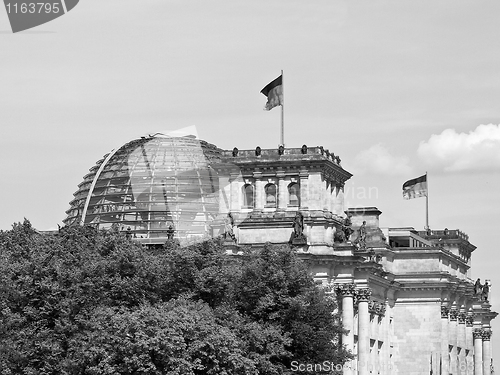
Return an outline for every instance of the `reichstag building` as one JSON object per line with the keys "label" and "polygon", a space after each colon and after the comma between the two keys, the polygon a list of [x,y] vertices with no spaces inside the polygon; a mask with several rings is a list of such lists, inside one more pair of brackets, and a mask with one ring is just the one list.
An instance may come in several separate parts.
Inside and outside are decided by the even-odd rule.
{"label": "reichstag building", "polygon": [[476,248],[465,233],[457,229],[418,231],[411,227],[385,228],[379,226],[380,211],[377,207],[353,208],[344,207],[344,184],[353,176],[341,166],[341,158],[322,147],[287,148],[240,150],[225,150],[192,136],[175,137],[162,134],[156,134],[130,141],[97,161],[80,183],[68,210],[65,224],[94,225],[99,228],[109,228],[114,225],[145,246],[158,246],[171,239],[187,244],[222,234],[229,251],[237,252],[240,245],[261,246],[265,243],[290,243],[301,257],[307,261],[315,280],[337,296],[343,324],[346,330],[341,342],[357,356],[344,370],[344,374],[457,374],[490,375],[493,361],[490,340],[492,332],[490,323],[498,314],[490,310],[488,282],[470,280],[471,257]]}

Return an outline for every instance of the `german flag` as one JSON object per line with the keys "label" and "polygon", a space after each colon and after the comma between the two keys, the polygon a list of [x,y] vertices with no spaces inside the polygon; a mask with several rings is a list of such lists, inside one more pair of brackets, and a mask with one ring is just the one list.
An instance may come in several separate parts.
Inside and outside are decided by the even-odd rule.
{"label": "german flag", "polygon": [[275,107],[283,104],[283,84],[282,75],[271,82],[262,89],[261,92],[263,94],[267,97],[268,100],[263,110],[270,110]]}
{"label": "german flag", "polygon": [[411,199],[416,198],[423,197],[427,196],[427,174],[422,176],[414,179],[409,180],[404,183],[402,188],[403,190],[403,199]]}

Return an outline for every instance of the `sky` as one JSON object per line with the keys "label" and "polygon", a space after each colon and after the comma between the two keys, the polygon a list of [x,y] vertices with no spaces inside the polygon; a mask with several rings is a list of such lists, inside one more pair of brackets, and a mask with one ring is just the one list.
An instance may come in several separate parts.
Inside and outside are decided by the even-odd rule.
{"label": "sky", "polygon": [[[342,166],[355,175],[346,184],[346,207],[377,206],[382,212],[380,222],[383,227],[411,226],[421,231],[425,225],[425,199],[403,200],[401,190],[404,181],[429,173],[429,222],[431,229],[461,229],[477,248],[472,255],[472,278],[491,279],[493,309],[500,312],[500,278],[498,257],[500,238],[499,198],[500,172],[500,31],[498,24],[500,1],[420,1],[254,0],[250,1],[82,0],[71,12],[47,24],[13,35],[5,10],[0,9],[0,158],[2,162],[0,192],[0,230],[27,218],[40,230],[54,229],[61,224],[73,194],[90,167],[106,153],[141,135],[195,125],[199,137],[224,149],[276,148],[280,141],[280,110],[262,111],[266,98],[259,91],[284,70],[285,120],[285,147],[323,146],[342,158]],[[500,360],[500,322],[493,322],[493,345],[498,364]]]}

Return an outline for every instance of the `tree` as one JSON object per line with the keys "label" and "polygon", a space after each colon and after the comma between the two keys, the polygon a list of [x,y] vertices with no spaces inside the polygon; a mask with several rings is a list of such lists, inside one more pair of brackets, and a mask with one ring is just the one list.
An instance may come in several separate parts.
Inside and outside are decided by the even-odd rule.
{"label": "tree", "polygon": [[292,360],[315,364],[326,360],[341,364],[350,356],[337,342],[342,331],[334,310],[336,301],[315,285],[304,264],[289,247],[267,245],[260,251],[245,250],[243,256],[227,255],[220,240],[214,239],[182,248],[173,242],[161,249],[144,249],[114,228],[108,231],[79,226],[62,228],[57,235],[39,234],[26,219],[22,224],[15,224],[11,231],[0,231],[0,366],[2,374],[47,374],[52,373],[87,374],[289,374]]}

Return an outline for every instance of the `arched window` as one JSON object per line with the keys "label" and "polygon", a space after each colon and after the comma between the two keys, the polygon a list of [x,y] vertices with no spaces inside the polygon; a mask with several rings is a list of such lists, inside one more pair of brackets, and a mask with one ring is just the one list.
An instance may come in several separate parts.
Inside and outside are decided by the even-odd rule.
{"label": "arched window", "polygon": [[300,204],[300,193],[299,184],[297,183],[292,183],[288,185],[289,200],[288,204],[291,206],[299,206]]}
{"label": "arched window", "polygon": [[271,183],[265,186],[266,206],[276,207],[276,194],[277,192],[276,185]]}
{"label": "arched window", "polygon": [[245,184],[243,187],[243,207],[246,208],[253,208],[254,206],[254,186],[250,184]]}

